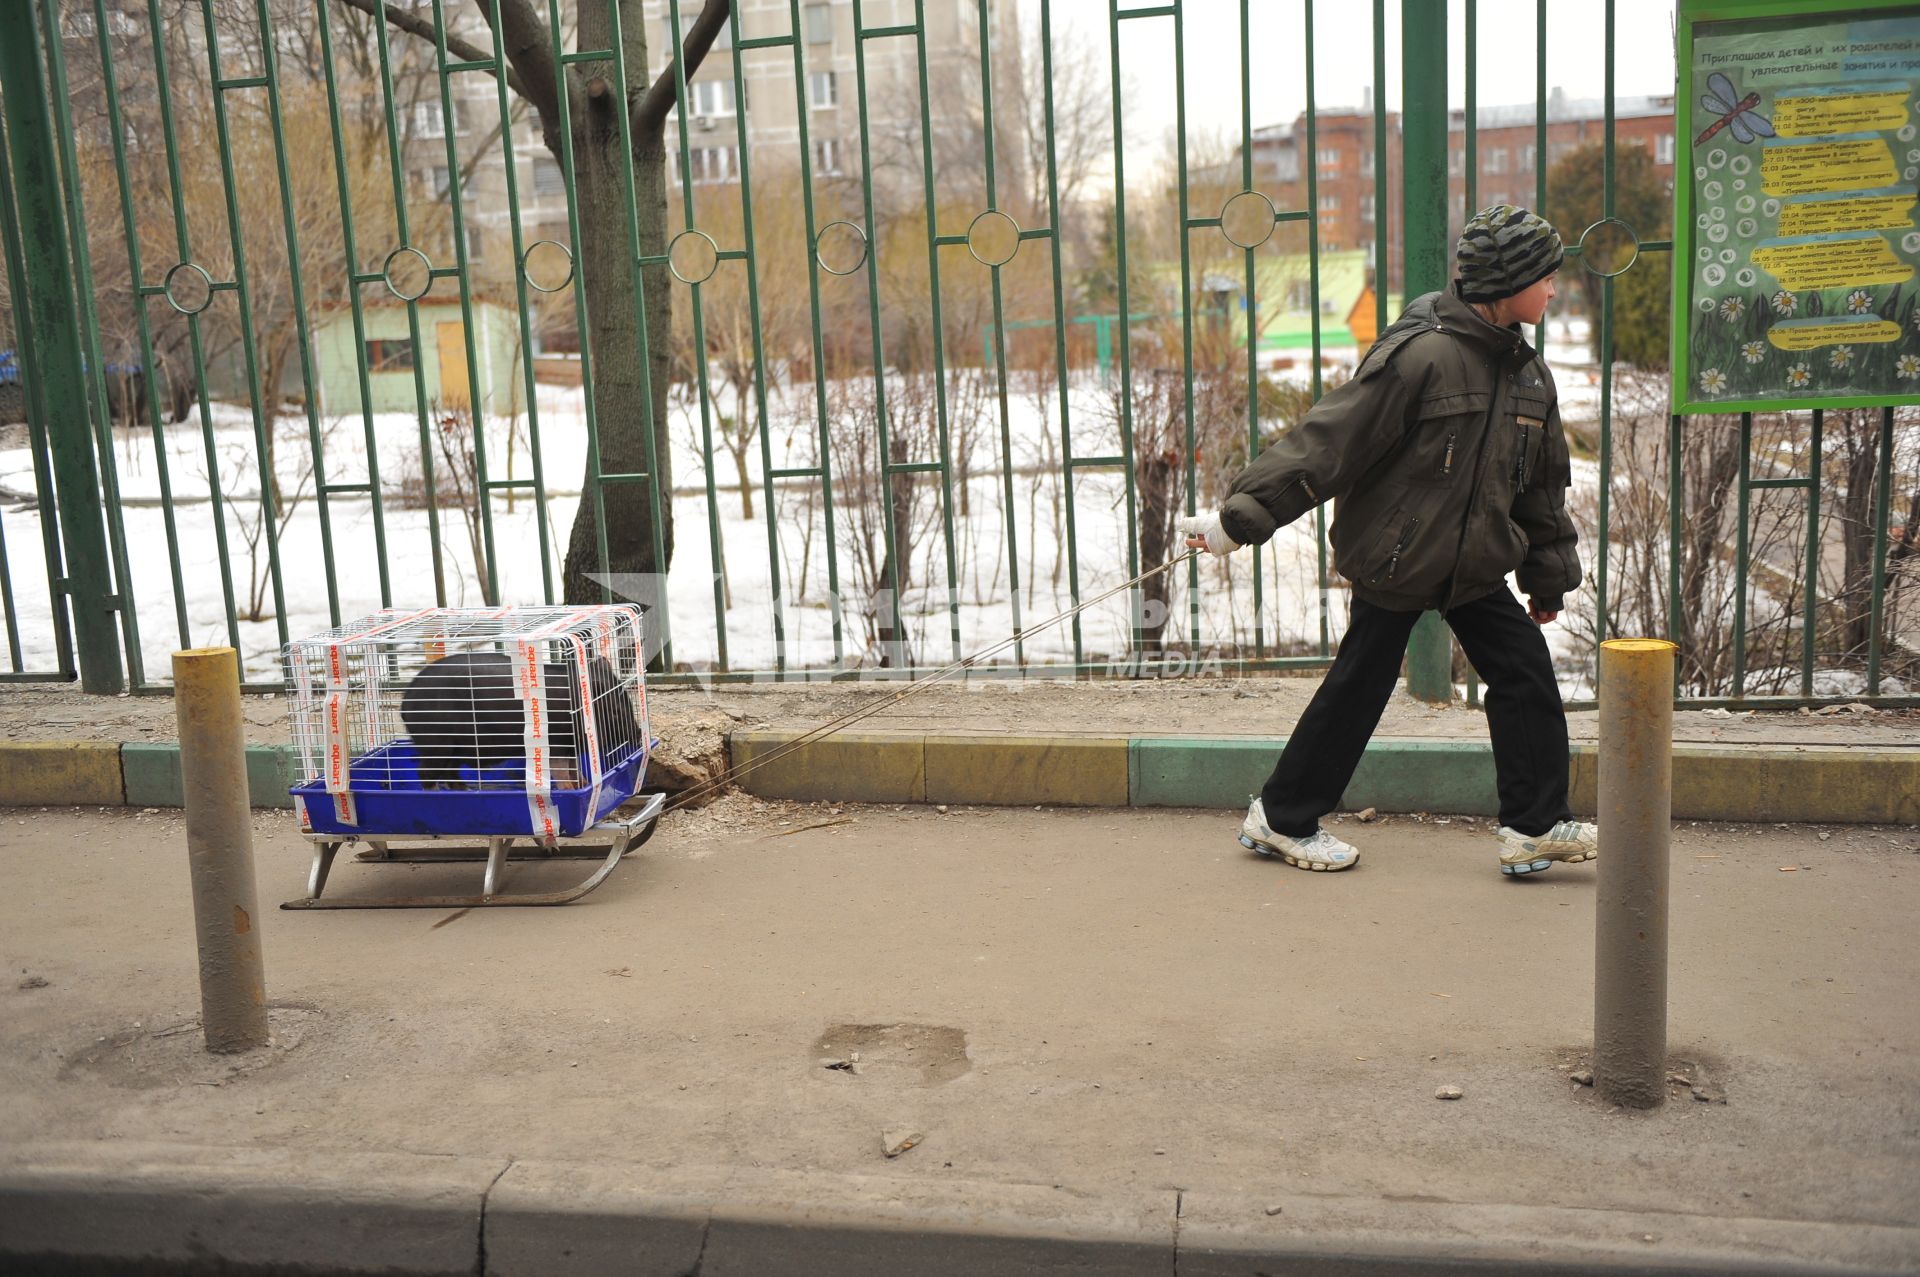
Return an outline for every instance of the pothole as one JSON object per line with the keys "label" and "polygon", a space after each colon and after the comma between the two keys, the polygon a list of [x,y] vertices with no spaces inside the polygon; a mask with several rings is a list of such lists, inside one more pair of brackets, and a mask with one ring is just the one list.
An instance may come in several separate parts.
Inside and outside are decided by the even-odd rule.
{"label": "pothole", "polygon": [[94,1034],[92,1038],[66,1050],[58,1077],[64,1081],[90,1080],[125,1089],[147,1089],[185,1085],[224,1086],[270,1066],[298,1048],[322,1016],[315,1008],[290,1004],[270,1004],[268,1014],[270,1041],[266,1047],[234,1054],[216,1054],[206,1051],[200,1016],[178,1021],[141,1021],[112,1032]]}
{"label": "pothole", "polygon": [[814,1065],[856,1076],[907,1085],[930,1086],[951,1081],[967,1073],[971,1067],[964,1030],[949,1027],[899,1023],[893,1024],[842,1024],[829,1027],[813,1044]]}

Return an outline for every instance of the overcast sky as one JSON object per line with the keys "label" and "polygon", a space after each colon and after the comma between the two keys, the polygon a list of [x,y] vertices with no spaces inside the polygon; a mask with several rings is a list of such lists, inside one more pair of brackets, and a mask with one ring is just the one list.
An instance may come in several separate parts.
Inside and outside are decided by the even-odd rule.
{"label": "overcast sky", "polygon": [[[1189,136],[1212,134],[1237,144],[1241,119],[1239,0],[1186,0],[1183,9]],[[1146,161],[1164,150],[1174,114],[1173,19],[1162,17],[1121,22],[1122,77],[1131,85],[1126,124],[1130,187],[1136,152]],[[1303,19],[1306,0],[1249,0],[1253,125],[1291,122],[1305,107]],[[1535,97],[1536,7],[1534,0],[1480,0],[1478,7],[1478,99],[1481,105],[1531,103]],[[1315,0],[1315,98],[1320,109],[1359,105],[1372,80],[1372,6],[1368,0]],[[1673,91],[1673,0],[1615,0],[1615,92],[1622,97]],[[1600,97],[1604,89],[1605,5],[1598,0],[1549,0],[1547,24],[1547,84],[1562,86],[1570,97]],[[1052,0],[1055,35],[1087,44],[1104,65],[1108,55],[1107,0]],[[1448,103],[1465,105],[1465,0],[1450,0]],[[1400,0],[1385,0],[1386,100],[1396,110],[1400,99]],[[1038,39],[1040,0],[1020,0],[1024,40]],[[1123,0],[1123,7],[1151,6],[1156,0]]]}

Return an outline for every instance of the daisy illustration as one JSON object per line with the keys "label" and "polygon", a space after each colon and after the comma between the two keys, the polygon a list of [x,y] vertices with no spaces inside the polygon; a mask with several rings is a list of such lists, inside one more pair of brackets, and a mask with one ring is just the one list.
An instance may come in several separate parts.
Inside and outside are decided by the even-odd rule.
{"label": "daisy illustration", "polygon": [[1787,371],[1787,383],[1790,388],[1804,388],[1810,383],[1810,374],[1808,364],[1804,362],[1793,364]]}
{"label": "daisy illustration", "polygon": [[1770,300],[1774,310],[1780,317],[1791,317],[1797,309],[1798,301],[1796,294],[1786,290],[1775,291]]}
{"label": "daisy illustration", "polygon": [[1872,298],[1865,289],[1856,290],[1849,294],[1846,300],[1846,305],[1849,312],[1856,315],[1867,314],[1872,308]]}
{"label": "daisy illustration", "polygon": [[1720,303],[1719,309],[1721,317],[1728,323],[1736,322],[1744,315],[1745,307],[1745,300],[1738,296],[1729,296]]}
{"label": "daisy illustration", "polygon": [[1850,365],[1854,353],[1850,345],[1838,345],[1830,352],[1829,359],[1831,367],[1838,369],[1845,369]]}
{"label": "daisy illustration", "polygon": [[1742,344],[1741,351],[1746,363],[1750,365],[1760,363],[1765,356],[1766,345],[1764,341],[1756,340]]}
{"label": "daisy illustration", "polygon": [[1703,392],[1709,394],[1718,394],[1724,392],[1728,385],[1728,379],[1722,371],[1716,368],[1709,368],[1700,375],[1700,385]]}
{"label": "daisy illustration", "polygon": [[1903,354],[1896,361],[1896,375],[1903,379],[1909,379],[1920,378],[1920,355],[1912,354]]}

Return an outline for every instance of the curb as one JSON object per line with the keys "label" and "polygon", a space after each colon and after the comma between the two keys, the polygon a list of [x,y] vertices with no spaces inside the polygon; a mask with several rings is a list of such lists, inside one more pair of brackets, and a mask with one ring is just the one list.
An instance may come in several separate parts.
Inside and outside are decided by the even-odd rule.
{"label": "curb", "polygon": [[[0,741],[0,806],[102,806],[179,807],[184,804],[178,744]],[[292,746],[247,746],[246,755],[251,807],[291,809],[290,787],[298,774],[298,753]]]}
{"label": "curb", "polygon": [[[742,777],[742,788],[763,797],[815,800],[1013,805],[1241,808],[1260,790],[1286,737],[1003,737],[866,733],[805,744]],[[1920,749],[1863,749],[1841,746],[1760,746],[1733,748],[1679,744],[1673,750],[1672,816],[1676,819],[1829,824],[1920,824]],[[1488,742],[1375,737],[1343,799],[1342,808],[1493,816],[1498,810],[1492,749]],[[736,731],[729,736],[731,765],[741,770],[800,737],[801,731]],[[1575,744],[1569,768],[1574,812],[1590,815],[1597,803],[1597,757],[1592,743]]]}
{"label": "curb", "polygon": [[1262,1198],[1164,1188],[1096,1194],[1056,1185],[892,1178],[755,1169],[621,1167],[462,1157],[148,1145],[57,1144],[13,1148],[0,1168],[0,1254],[8,1270],[113,1273],[259,1272],[584,1277],[610,1275],[899,1274],[933,1277],[1083,1273],[1239,1277],[1270,1271],[1317,1277],[1603,1272],[1671,1275],[1895,1273],[1920,1260],[1920,1229],[1899,1226],[1616,1210],[1320,1196]]}
{"label": "curb", "polygon": [[[1259,791],[1286,737],[976,736],[846,732],[805,745],[746,774],[741,787],[761,797],[858,802],[1239,809]],[[1864,749],[1842,746],[1753,746],[1736,748],[1680,744],[1673,751],[1673,819],[1824,824],[1920,824],[1920,749]],[[182,806],[180,757],[177,743],[0,742],[0,806]],[[1494,816],[1498,809],[1491,747],[1486,741],[1374,738],[1342,801],[1342,808]],[[299,756],[291,746],[248,746],[246,758],[252,807],[288,809]],[[1591,814],[1597,805],[1597,760],[1593,744],[1578,743],[1570,760],[1571,802],[1576,813]],[[730,765],[747,768],[803,733],[757,730],[729,734]]]}

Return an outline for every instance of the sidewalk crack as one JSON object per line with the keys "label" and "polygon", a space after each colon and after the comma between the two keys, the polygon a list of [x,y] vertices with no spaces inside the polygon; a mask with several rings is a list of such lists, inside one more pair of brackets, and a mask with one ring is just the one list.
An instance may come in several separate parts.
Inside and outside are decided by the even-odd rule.
{"label": "sidewalk crack", "polygon": [[494,1188],[515,1163],[515,1159],[510,1156],[505,1164],[489,1183],[483,1191],[480,1205],[474,1277],[486,1277],[487,1269],[486,1230],[486,1215],[491,1193]]}
{"label": "sidewalk crack", "polygon": [[711,1235],[712,1215],[710,1210],[706,1215],[703,1225],[700,1247],[692,1266],[684,1277],[701,1277],[704,1261],[705,1252]]}
{"label": "sidewalk crack", "polygon": [[1181,1262],[1181,1225],[1184,1208],[1184,1189],[1177,1189],[1172,1244],[1172,1269],[1173,1277],[1179,1277]]}

